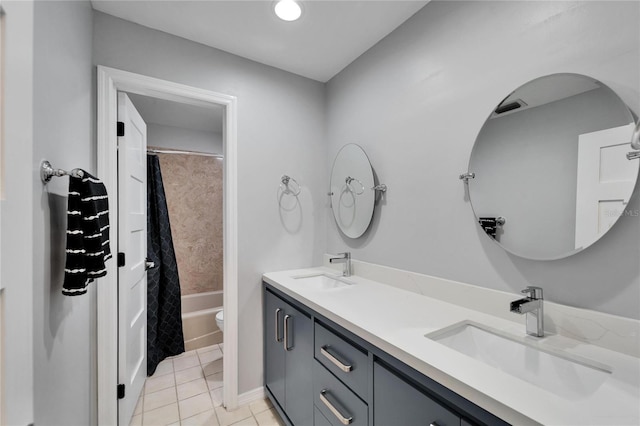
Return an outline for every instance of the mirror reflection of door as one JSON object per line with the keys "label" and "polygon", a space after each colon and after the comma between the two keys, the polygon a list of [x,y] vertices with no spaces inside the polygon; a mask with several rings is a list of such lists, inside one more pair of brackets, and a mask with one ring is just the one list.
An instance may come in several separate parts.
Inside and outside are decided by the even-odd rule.
{"label": "mirror reflection of door", "polygon": [[633,132],[634,124],[579,135],[578,153],[575,248],[579,248],[587,246],[607,232],[624,212],[630,195],[633,191],[638,173],[638,163],[627,160],[626,154],[629,150],[630,136]]}

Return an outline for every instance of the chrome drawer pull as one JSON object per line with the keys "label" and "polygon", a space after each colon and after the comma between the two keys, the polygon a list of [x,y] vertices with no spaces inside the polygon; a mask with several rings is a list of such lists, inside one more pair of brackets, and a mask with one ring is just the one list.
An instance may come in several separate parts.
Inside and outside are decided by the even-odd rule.
{"label": "chrome drawer pull", "polygon": [[342,362],[339,360],[327,350],[329,350],[330,346],[326,345],[324,346],[322,346],[320,350],[321,354],[331,361],[331,362],[339,368],[344,372],[348,372],[352,371],[353,367],[351,365],[347,365]]}
{"label": "chrome drawer pull", "polygon": [[281,308],[277,308],[275,311],[275,338],[276,342],[280,342],[282,341],[282,337],[280,337],[279,332],[279,321],[280,313],[282,310]]}
{"label": "chrome drawer pull", "polygon": [[320,391],[320,399],[338,419],[343,425],[349,425],[353,420],[353,416],[346,417],[341,414],[330,402],[325,395],[327,392],[326,388]]}
{"label": "chrome drawer pull", "polygon": [[284,347],[285,351],[289,351],[290,349],[288,339],[289,341],[289,319],[292,317],[289,315],[285,315],[284,318]]}

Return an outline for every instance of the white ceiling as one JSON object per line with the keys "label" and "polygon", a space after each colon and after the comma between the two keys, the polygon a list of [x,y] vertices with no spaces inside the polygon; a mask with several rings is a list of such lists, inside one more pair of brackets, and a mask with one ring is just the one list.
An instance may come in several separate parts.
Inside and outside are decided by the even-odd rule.
{"label": "white ceiling", "polygon": [[253,1],[245,0],[226,1],[216,0],[195,1],[183,0],[164,1],[152,0],[132,1],[92,0],[93,9],[148,27],[169,33],[322,82],[328,81],[359,56],[391,32],[425,5],[429,0],[325,0],[301,1],[303,13],[299,21],[289,22],[282,21],[273,14],[274,0]]}
{"label": "white ceiling", "polygon": [[211,108],[204,108],[166,100],[134,94],[128,94],[128,95],[145,122],[148,124],[156,124],[184,128],[197,131],[221,134],[223,127],[223,107]]}

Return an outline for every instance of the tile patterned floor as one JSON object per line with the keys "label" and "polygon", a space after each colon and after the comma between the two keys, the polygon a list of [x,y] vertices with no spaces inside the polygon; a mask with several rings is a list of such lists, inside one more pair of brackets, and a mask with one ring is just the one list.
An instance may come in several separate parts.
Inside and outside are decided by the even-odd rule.
{"label": "tile patterned floor", "polygon": [[227,411],[222,405],[222,391],[223,379],[222,375],[223,343],[187,352],[177,356],[166,359],[159,364],[153,376],[148,377],[129,426],[283,426],[284,424],[268,400],[258,400],[232,411]]}

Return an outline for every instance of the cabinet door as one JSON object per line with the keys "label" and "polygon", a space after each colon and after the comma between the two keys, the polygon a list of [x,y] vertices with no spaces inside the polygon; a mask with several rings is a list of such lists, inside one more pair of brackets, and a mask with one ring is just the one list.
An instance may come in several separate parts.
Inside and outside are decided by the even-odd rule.
{"label": "cabinet door", "polygon": [[282,323],[285,312],[285,302],[266,290],[265,293],[265,322],[264,336],[265,358],[265,383],[273,395],[278,401],[282,409],[285,409],[285,352],[283,346],[283,334]]}
{"label": "cabinet door", "polygon": [[285,400],[287,415],[293,424],[301,426],[313,424],[313,392],[312,377],[313,355],[313,327],[311,319],[288,304],[286,308],[285,322],[286,334],[286,361]]}
{"label": "cabinet door", "polygon": [[391,425],[401,425],[405,426],[420,425],[460,426],[462,420],[457,415],[441,405],[403,379],[376,362],[374,366],[374,425],[386,426]]}

